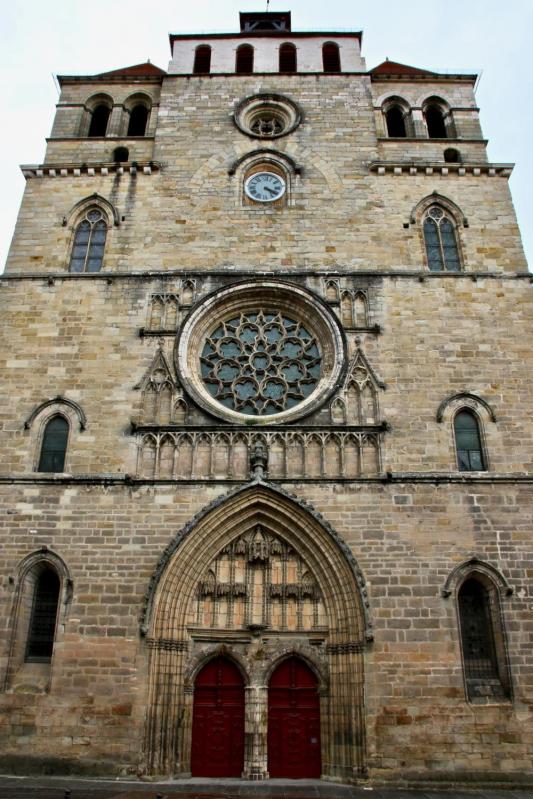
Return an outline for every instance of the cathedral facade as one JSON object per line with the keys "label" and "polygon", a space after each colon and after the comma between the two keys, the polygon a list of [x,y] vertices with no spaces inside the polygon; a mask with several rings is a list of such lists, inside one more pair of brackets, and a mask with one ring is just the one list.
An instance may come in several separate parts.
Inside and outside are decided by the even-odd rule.
{"label": "cathedral facade", "polygon": [[512,164],[489,163],[474,94],[476,75],[440,74],[388,61],[368,71],[361,53],[361,33],[294,32],[288,13],[241,13],[238,34],[172,35],[168,72],[146,63],[94,76],[60,76],[61,95],[43,163],[23,165],[26,189],[1,285],[3,306],[0,502],[2,539],[0,629],[0,762],[4,769],[253,779],[318,777],[341,781],[523,781],[532,770],[531,554],[533,427],[531,420],[531,284],[508,187]]}

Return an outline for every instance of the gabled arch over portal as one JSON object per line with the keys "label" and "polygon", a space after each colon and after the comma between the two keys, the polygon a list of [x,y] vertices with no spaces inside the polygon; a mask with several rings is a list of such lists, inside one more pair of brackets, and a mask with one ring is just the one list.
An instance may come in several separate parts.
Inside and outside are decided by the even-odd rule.
{"label": "gabled arch over portal", "polygon": [[[372,637],[364,579],[349,548],[322,517],[301,500],[258,479],[218,499],[193,518],[164,551],[147,592],[141,630],[146,637],[149,654],[149,681],[145,744],[146,766],[151,773],[188,775],[191,767],[193,686],[190,681],[201,663],[222,645],[229,647],[227,653],[249,675],[243,776],[251,780],[268,777],[267,704],[269,665],[287,655],[305,651],[305,659],[321,678],[320,718],[324,777],[346,779],[366,771],[363,650]],[[261,616],[265,608],[278,607],[288,597],[292,607]],[[288,615],[301,613],[301,623],[287,623]],[[233,604],[244,610],[232,611]]]}
{"label": "gabled arch over portal", "polygon": [[[141,634],[159,635],[164,627],[168,632],[170,619],[177,623],[180,614],[184,614],[196,585],[199,561],[207,565],[233,538],[256,525],[261,524],[293,545],[307,562],[321,585],[330,619],[338,618],[346,627],[350,626],[361,645],[373,639],[368,598],[364,578],[351,550],[325,519],[308,504],[278,487],[255,481],[217,499],[192,518],[166,548],[150,581],[141,622]],[[335,572],[340,583],[331,582],[330,571]],[[187,580],[191,574],[194,579],[188,585]],[[339,584],[344,590],[339,592]]]}

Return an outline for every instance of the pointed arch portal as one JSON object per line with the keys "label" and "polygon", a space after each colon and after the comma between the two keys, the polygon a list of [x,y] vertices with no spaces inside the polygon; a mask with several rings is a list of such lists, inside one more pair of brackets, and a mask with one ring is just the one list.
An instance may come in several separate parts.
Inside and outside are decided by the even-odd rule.
{"label": "pointed arch portal", "polygon": [[[149,687],[145,750],[150,773],[182,775],[226,776],[223,767],[250,779],[263,779],[274,775],[298,777],[319,776],[350,780],[366,770],[363,696],[363,650],[371,637],[365,584],[350,549],[317,513],[285,492],[258,481],[220,498],[192,521],[167,548],[151,581],[143,626],[149,650]],[[239,740],[238,683],[243,686],[245,723],[242,763],[237,742],[234,762],[221,752],[229,739]],[[288,728],[295,757],[287,761],[282,753]],[[223,684],[227,672],[227,697]]]}

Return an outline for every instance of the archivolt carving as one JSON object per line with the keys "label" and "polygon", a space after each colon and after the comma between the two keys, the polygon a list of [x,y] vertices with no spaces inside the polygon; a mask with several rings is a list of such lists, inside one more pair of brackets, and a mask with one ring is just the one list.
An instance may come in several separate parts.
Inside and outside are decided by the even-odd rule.
{"label": "archivolt carving", "polygon": [[[324,776],[348,778],[365,770],[365,736],[363,702],[363,646],[370,636],[365,585],[350,550],[316,512],[286,494],[257,481],[214,502],[188,524],[167,548],[151,581],[143,626],[150,640],[149,696],[145,743],[148,769],[152,772],[186,774],[190,767],[193,682],[198,670],[212,657],[222,653],[236,661],[246,678],[247,730],[244,773],[267,776],[267,684],[272,670],[283,658],[293,655],[304,658],[319,676],[321,691],[321,735],[325,757]],[[187,637],[191,641],[189,652],[184,645]]]}
{"label": "archivolt carving", "polygon": [[493,409],[484,399],[468,391],[464,391],[448,397],[440,403],[436,418],[439,423],[446,420],[453,415],[456,410],[460,407],[470,408],[481,415],[487,421],[496,422],[496,417]]}
{"label": "archivolt carving", "polygon": [[450,573],[441,592],[443,597],[446,598],[455,593],[466,578],[473,575],[483,576],[492,586],[496,586],[501,595],[505,595],[509,596],[513,594],[513,589],[499,570],[490,564],[481,560],[476,557],[473,557],[455,567]]}

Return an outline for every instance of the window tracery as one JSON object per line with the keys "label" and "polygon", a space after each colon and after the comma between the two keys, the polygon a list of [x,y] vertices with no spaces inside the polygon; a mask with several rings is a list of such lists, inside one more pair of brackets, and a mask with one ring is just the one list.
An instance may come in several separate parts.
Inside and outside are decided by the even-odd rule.
{"label": "window tracery", "polygon": [[96,206],[87,210],[84,216],[76,227],[70,262],[69,271],[78,273],[89,272],[97,272],[101,270],[103,259],[108,227],[107,220],[102,210]]}
{"label": "window tracery", "polygon": [[321,374],[321,357],[317,340],[302,323],[288,316],[259,309],[256,313],[241,314],[221,323],[207,338],[201,354],[201,367],[203,380],[211,396],[223,405],[239,412],[251,415],[269,415],[296,406],[313,391]]}
{"label": "window tracery", "polygon": [[447,212],[439,205],[431,205],[426,212],[423,221],[423,231],[428,264],[430,271],[460,271],[461,267],[455,225]]}

